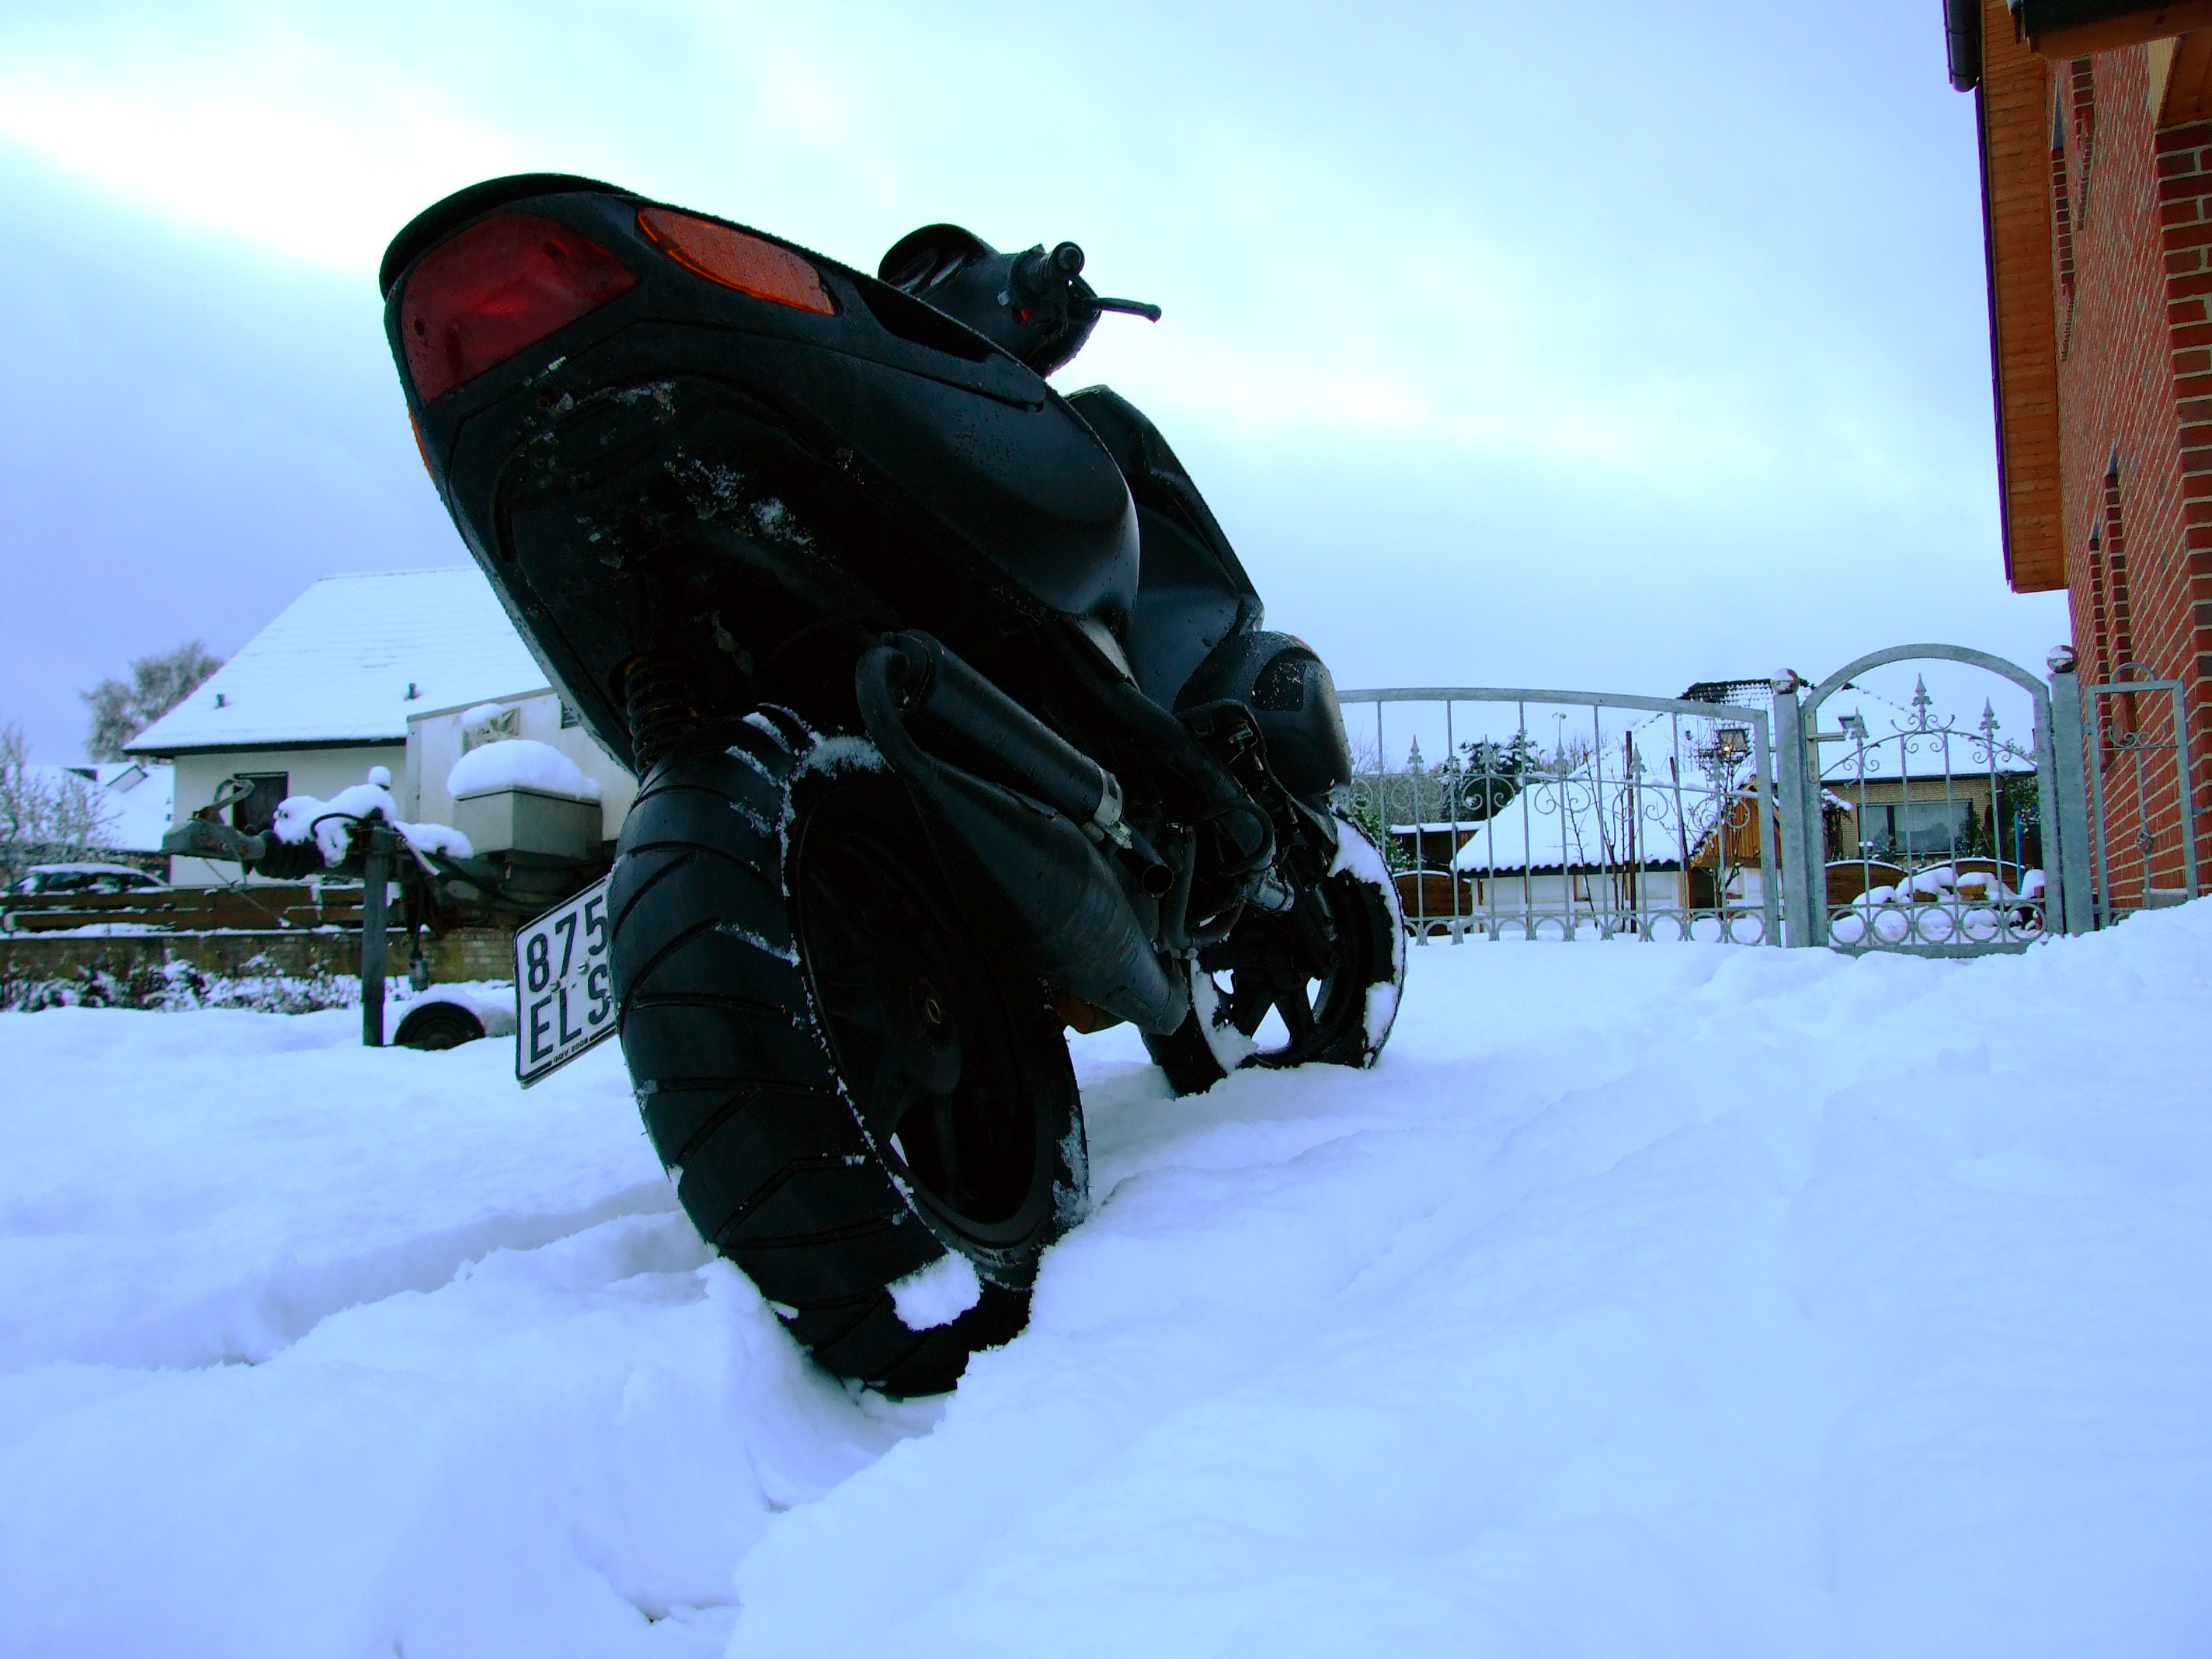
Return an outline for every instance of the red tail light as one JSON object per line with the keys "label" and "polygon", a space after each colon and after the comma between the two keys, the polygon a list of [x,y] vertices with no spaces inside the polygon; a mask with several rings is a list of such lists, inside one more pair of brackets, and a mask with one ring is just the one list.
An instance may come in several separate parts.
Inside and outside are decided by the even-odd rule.
{"label": "red tail light", "polygon": [[408,282],[402,303],[401,326],[409,371],[418,395],[427,403],[486,371],[633,288],[637,279],[605,250],[568,228],[531,215],[507,215],[482,222],[454,236],[426,256]]}

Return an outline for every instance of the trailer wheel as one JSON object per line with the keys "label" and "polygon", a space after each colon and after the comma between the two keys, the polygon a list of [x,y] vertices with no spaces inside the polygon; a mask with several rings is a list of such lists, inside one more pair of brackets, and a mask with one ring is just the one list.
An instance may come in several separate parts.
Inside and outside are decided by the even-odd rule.
{"label": "trailer wheel", "polygon": [[1280,916],[1250,912],[1224,942],[1202,950],[1192,969],[1192,1011],[1176,1032],[1144,1039],[1148,1051],[1178,1096],[1203,1092],[1236,1068],[1282,1068],[1318,1062],[1364,1068],[1376,1063],[1395,1021],[1406,963],[1402,908],[1382,857],[1356,823],[1338,817],[1340,852],[1329,876],[1301,894],[1297,905]]}
{"label": "trailer wheel", "polygon": [[392,1037],[393,1045],[428,1051],[442,1051],[483,1038],[486,1034],[482,1023],[471,1011],[450,1001],[437,1000],[422,1003],[410,1011],[399,1023]]}
{"label": "trailer wheel", "polygon": [[[865,744],[846,737],[823,741],[787,710],[771,709],[695,734],[649,772],[621,836],[610,894],[612,968],[623,1046],[649,1135],[701,1235],[750,1276],[796,1338],[830,1370],[899,1395],[951,1388],[974,1351],[1007,1341],[1024,1327],[1038,1256],[1082,1211],[1087,1180],[1079,1101],[1065,1043],[1042,986],[981,937],[937,861],[912,799]],[[954,1253],[972,1267],[981,1297],[948,1322],[915,1330],[901,1316],[890,1288]]]}

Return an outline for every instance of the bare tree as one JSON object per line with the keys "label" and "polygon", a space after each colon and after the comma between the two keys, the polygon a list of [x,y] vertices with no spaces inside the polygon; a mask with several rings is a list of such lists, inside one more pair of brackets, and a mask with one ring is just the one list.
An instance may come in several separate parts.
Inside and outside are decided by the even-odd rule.
{"label": "bare tree", "polygon": [[31,865],[75,860],[88,852],[107,845],[107,828],[115,810],[94,781],[60,769],[34,767],[29,761],[27,740],[19,724],[0,726],[0,891],[11,890]]}
{"label": "bare tree", "polygon": [[93,760],[118,761],[126,758],[123,746],[175,706],[223,665],[197,639],[167,652],[132,660],[130,682],[107,677],[92,690],[79,694],[92,712],[87,752]]}

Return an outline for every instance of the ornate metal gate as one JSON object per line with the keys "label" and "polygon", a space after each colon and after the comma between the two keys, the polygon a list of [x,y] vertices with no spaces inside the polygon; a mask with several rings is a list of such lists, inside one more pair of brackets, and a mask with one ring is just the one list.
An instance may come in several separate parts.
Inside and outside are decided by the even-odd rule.
{"label": "ornate metal gate", "polygon": [[[1782,744],[1785,902],[1794,944],[1959,957],[2022,949],[2049,932],[2086,926],[2070,902],[2085,890],[2063,854],[2081,846],[2067,803],[2079,798],[2079,745],[2057,740],[2061,725],[2079,732],[2074,675],[2055,661],[2050,685],[2008,660],[1966,647],[1923,642],[1871,653],[1838,670],[1799,701],[1794,676],[1776,682],[1777,726],[1797,733],[1799,741]],[[1823,705],[1872,669],[1918,660],[1962,664],[1998,676],[2027,693],[2033,712],[2027,744],[2005,733],[1989,699],[1970,725],[1936,711],[1922,675],[1911,700],[1879,729],[1860,711],[1821,731]]]}

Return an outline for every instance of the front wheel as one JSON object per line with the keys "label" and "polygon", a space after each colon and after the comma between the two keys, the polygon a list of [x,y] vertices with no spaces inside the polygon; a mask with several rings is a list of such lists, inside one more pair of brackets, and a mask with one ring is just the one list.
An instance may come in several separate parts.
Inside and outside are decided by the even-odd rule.
{"label": "front wheel", "polygon": [[1339,816],[1340,849],[1325,879],[1301,892],[1297,904],[1279,915],[1249,911],[1224,942],[1202,950],[1192,967],[1191,1012],[1174,1033],[1144,1039],[1178,1096],[1202,1092],[1236,1068],[1291,1066],[1316,1062],[1365,1067],[1375,1064],[1395,1020],[1406,966],[1401,905],[1382,857],[1356,823]]}

